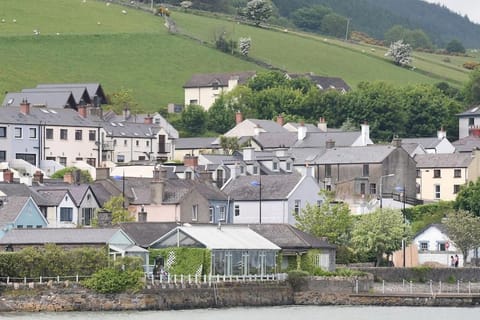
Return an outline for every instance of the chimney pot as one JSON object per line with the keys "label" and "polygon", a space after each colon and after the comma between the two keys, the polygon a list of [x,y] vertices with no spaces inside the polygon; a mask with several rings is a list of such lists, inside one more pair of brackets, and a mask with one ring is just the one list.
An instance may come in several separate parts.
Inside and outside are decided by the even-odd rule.
{"label": "chimney pot", "polygon": [[14,175],[12,171],[8,169],[3,172],[3,178],[4,182],[11,183],[13,182],[13,177]]}
{"label": "chimney pot", "polygon": [[144,118],[144,124],[152,124],[153,122],[153,117],[149,115],[146,115],[148,116]]}
{"label": "chimney pot", "polygon": [[242,122],[243,120],[243,116],[241,112],[239,111],[237,111],[235,116],[236,124],[238,124]]}
{"label": "chimney pot", "polygon": [[30,103],[25,99],[23,99],[20,105],[20,112],[25,115],[28,115],[30,112]]}
{"label": "chimney pot", "polygon": [[85,105],[84,104],[80,104],[82,105],[77,106],[78,113],[82,118],[86,118],[87,116],[87,109]]}
{"label": "chimney pot", "polygon": [[278,125],[283,126],[284,124],[284,119],[283,115],[278,115],[276,121]]}

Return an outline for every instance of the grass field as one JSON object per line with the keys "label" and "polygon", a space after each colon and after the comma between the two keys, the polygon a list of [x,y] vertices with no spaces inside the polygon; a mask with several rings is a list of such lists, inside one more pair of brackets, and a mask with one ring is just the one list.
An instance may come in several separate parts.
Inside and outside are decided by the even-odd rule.
{"label": "grass field", "polygon": [[[170,102],[183,103],[183,85],[193,73],[223,72],[247,70],[262,70],[258,65],[224,54],[188,37],[169,34],[163,25],[164,20],[149,13],[95,0],[4,0],[0,0],[0,25],[0,91],[16,91],[42,83],[65,82],[101,82],[108,94],[123,89],[131,89],[140,108],[146,111],[154,111]],[[354,44],[308,34],[268,30],[218,19],[173,11],[172,16],[181,32],[211,44],[215,33],[224,32],[235,39],[246,36],[252,37],[251,57],[291,72],[312,72],[316,74],[342,77],[353,87],[361,81],[383,80],[400,85],[416,83],[446,81],[460,86],[468,77],[468,72],[461,67],[463,62],[478,59],[478,52],[476,57],[450,57],[450,62],[444,62],[445,56],[421,53],[416,53],[414,57],[415,71],[394,66],[384,55],[385,48]],[[33,30],[41,31],[39,36],[33,36]]]}

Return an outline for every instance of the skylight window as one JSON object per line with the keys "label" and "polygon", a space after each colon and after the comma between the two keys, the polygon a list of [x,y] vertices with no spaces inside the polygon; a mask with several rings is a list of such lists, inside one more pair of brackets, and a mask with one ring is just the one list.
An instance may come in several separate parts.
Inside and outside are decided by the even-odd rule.
{"label": "skylight window", "polygon": [[57,114],[57,111],[53,110],[50,110],[51,113],[56,114]]}
{"label": "skylight window", "polygon": [[477,111],[479,108],[480,107],[476,107],[474,108],[469,112],[473,112],[472,113]]}
{"label": "skylight window", "polygon": [[111,122],[111,125],[115,127],[118,126],[113,122]]}
{"label": "skylight window", "polygon": [[49,113],[48,110],[44,109],[39,109],[44,113]]}

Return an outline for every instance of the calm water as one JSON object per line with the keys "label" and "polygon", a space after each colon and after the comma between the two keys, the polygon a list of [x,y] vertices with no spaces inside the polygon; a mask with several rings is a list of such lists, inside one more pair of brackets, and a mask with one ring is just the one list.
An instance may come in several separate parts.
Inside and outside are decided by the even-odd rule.
{"label": "calm water", "polygon": [[336,306],[289,306],[284,307],[241,308],[223,309],[203,309],[179,311],[156,311],[134,312],[80,312],[58,313],[0,313],[0,319],[19,320],[30,319],[41,320],[45,319],[62,320],[72,319],[77,320],[93,320],[97,319],[108,320],[122,320],[126,319],[145,320],[206,320],[217,319],[240,320],[267,320],[271,319],[280,320],[291,320],[294,316],[298,319],[359,320],[423,320],[477,319],[480,308],[453,308],[405,307],[370,307]]}

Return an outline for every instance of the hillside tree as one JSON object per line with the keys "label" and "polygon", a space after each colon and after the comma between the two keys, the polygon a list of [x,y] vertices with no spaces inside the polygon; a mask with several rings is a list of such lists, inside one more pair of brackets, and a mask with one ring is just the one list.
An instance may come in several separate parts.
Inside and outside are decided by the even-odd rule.
{"label": "hillside tree", "polygon": [[251,38],[249,37],[241,37],[239,40],[239,47],[240,51],[243,56],[248,56],[251,46]]}
{"label": "hillside tree", "polygon": [[445,223],[448,235],[455,245],[462,253],[463,257],[463,261],[466,261],[468,256],[469,251],[479,247],[480,245],[480,218],[467,211],[461,210],[459,211],[452,211],[448,213]]}
{"label": "hillside tree", "polygon": [[192,104],[187,106],[182,112],[180,117],[181,131],[188,136],[201,136],[206,130],[207,118],[207,114],[202,106]]}
{"label": "hillside tree", "polygon": [[463,89],[464,93],[464,96],[467,103],[472,105],[476,105],[480,104],[480,68],[477,68],[470,73],[469,78]]}
{"label": "hillside tree", "polygon": [[471,213],[476,216],[480,216],[480,179],[478,179],[475,182],[471,181],[466,185],[462,186],[456,197],[454,204],[454,208],[457,210],[462,210],[467,211]]}
{"label": "hillside tree", "polygon": [[391,56],[393,59],[395,64],[398,65],[403,66],[407,66],[411,63],[412,57],[412,50],[411,46],[407,43],[404,43],[402,39],[391,44],[385,56]]}
{"label": "hillside tree", "polygon": [[451,41],[446,45],[446,51],[449,53],[464,53],[466,52],[465,48],[461,42],[455,39]]}
{"label": "hillside tree", "polygon": [[291,14],[291,18],[294,24],[298,27],[306,30],[315,31],[320,31],[322,24],[322,20],[326,15],[331,13],[333,11],[328,8],[321,5],[313,5],[315,6],[301,8],[296,10]]}
{"label": "hillside tree", "polygon": [[249,20],[250,20],[257,26],[264,22],[268,20],[272,14],[272,6],[267,1],[263,0],[250,0],[247,4],[243,11],[244,16]]}

